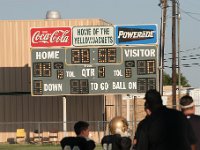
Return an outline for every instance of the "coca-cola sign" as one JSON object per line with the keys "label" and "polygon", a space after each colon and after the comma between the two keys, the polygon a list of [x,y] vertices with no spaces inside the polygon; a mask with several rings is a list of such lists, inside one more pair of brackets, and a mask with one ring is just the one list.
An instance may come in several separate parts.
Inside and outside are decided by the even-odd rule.
{"label": "coca-cola sign", "polygon": [[72,31],[71,27],[53,27],[51,28],[32,28],[31,31],[31,47],[47,47],[62,46],[60,47],[70,46],[72,45],[71,40],[72,42]]}

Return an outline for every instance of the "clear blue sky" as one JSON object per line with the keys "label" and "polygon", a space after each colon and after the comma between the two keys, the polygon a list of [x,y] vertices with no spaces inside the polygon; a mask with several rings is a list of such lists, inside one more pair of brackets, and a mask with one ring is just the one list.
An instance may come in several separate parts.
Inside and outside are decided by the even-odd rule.
{"label": "clear blue sky", "polygon": [[[44,19],[47,11],[50,10],[59,10],[63,19],[95,18],[101,18],[116,25],[156,24],[160,27],[161,9],[158,5],[159,0],[0,0],[0,20],[25,20],[40,19]],[[200,87],[200,22],[200,0],[180,0],[181,18],[181,36],[180,41],[181,56],[185,60],[181,60],[181,64],[185,64],[189,64],[190,67],[184,67],[181,65],[181,71],[186,78],[188,79],[190,84],[195,87]],[[170,54],[171,50],[171,0],[168,0],[167,26],[166,33],[166,52],[165,58],[167,59],[166,66],[171,66]],[[171,75],[171,69],[166,67],[165,71]]]}

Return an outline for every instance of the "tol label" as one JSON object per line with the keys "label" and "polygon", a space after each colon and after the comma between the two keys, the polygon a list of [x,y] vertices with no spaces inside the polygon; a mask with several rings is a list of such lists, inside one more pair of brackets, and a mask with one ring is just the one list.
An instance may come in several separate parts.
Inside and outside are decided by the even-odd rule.
{"label": "tol label", "polygon": [[74,72],[75,71],[66,71],[67,78],[68,77],[75,77]]}
{"label": "tol label", "polygon": [[116,70],[113,70],[114,76],[124,76],[122,74],[122,70],[118,70],[120,69]]}

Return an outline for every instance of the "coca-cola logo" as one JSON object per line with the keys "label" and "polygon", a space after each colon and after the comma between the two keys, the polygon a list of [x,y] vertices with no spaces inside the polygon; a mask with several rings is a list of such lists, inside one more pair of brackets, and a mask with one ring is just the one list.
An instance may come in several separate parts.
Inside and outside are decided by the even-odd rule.
{"label": "coca-cola logo", "polygon": [[58,46],[70,46],[71,44],[71,28],[67,27],[69,28],[33,28],[31,31],[31,46],[34,47],[41,47]]}

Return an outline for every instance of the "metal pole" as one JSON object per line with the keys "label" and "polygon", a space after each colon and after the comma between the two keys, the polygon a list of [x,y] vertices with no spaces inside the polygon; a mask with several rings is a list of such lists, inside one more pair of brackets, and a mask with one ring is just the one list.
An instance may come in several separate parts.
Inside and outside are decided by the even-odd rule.
{"label": "metal pole", "polygon": [[107,124],[106,126],[107,116],[107,110],[106,106],[107,108],[106,97],[107,99],[106,95],[104,95],[103,104],[103,119],[102,128],[103,126],[104,135],[105,135]]}
{"label": "metal pole", "polygon": [[38,123],[38,139],[40,143],[41,141],[41,126],[39,121]]}
{"label": "metal pole", "polygon": [[136,124],[137,120],[136,122],[136,99],[137,99],[135,95],[133,101],[134,99],[134,115],[133,113],[134,117],[134,131],[136,132],[137,125]]}
{"label": "metal pole", "polygon": [[99,126],[100,122],[98,121],[97,122],[98,135],[98,141],[100,144],[101,139],[100,141],[100,124]]}
{"label": "metal pole", "polygon": [[172,104],[174,109],[176,109],[176,80],[177,82],[176,75],[176,1],[174,0],[172,0]]}
{"label": "metal pole", "polygon": [[67,135],[67,116],[66,103],[66,97],[62,97],[63,103],[63,127],[64,137],[68,136]]}
{"label": "metal pole", "polygon": [[129,123],[130,119],[130,100],[128,99],[126,100],[127,104],[127,120]]}

